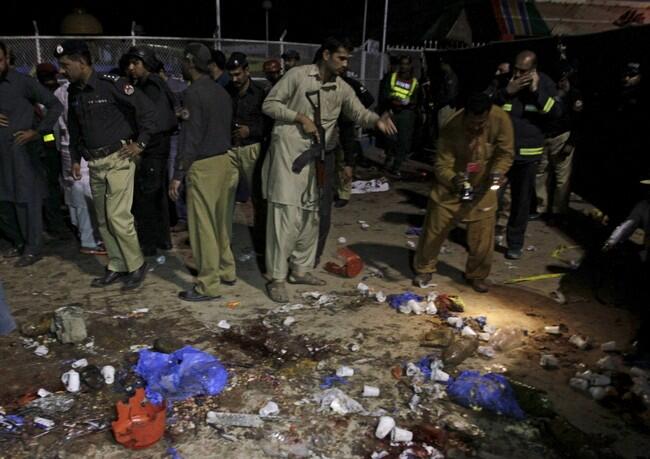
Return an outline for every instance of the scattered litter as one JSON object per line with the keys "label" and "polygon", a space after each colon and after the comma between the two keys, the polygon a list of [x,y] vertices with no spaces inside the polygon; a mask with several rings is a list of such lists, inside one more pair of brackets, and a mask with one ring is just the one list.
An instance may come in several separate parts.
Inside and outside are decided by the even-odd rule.
{"label": "scattered litter", "polygon": [[383,450],[379,452],[373,452],[371,456],[371,459],[383,459],[388,456],[390,455],[390,453],[384,450]]}
{"label": "scattered litter", "polygon": [[461,336],[466,337],[477,337],[477,333],[469,326],[466,326],[462,328],[461,332]]}
{"label": "scattered litter", "polygon": [[364,270],[364,265],[363,261],[359,255],[347,247],[342,247],[337,250],[336,257],[340,262],[341,264],[333,262],[329,262],[325,264],[324,269],[328,272],[348,278],[353,278],[360,274]]}
{"label": "scattered litter", "polygon": [[378,291],[375,295],[375,298],[378,303],[384,303],[386,300],[387,299],[385,295],[382,291]]}
{"label": "scattered litter", "polygon": [[569,384],[571,388],[577,389],[581,391],[587,391],[589,387],[589,381],[585,379],[575,377],[570,379]]}
{"label": "scattered litter", "polygon": [[597,361],[597,366],[602,370],[615,371],[618,367],[618,363],[616,359],[610,355],[609,355],[602,358]]}
{"label": "scattered litter", "polygon": [[43,388],[41,388],[37,391],[37,395],[42,398],[45,397],[52,395],[52,393]]}
{"label": "scattered litter", "polygon": [[237,256],[237,260],[240,262],[246,262],[251,260],[255,258],[256,256],[256,252],[251,248],[250,248],[243,251]]}
{"label": "scattered litter", "polygon": [[84,359],[81,359],[74,361],[71,365],[73,369],[79,369],[88,366],[88,362],[87,359],[83,358]]}
{"label": "scattered litter", "polygon": [[545,367],[543,368],[551,369],[558,368],[559,366],[559,362],[557,358],[553,355],[551,354],[542,354],[540,358],[540,366]]}
{"label": "scattered litter", "polygon": [[586,339],[578,335],[572,335],[569,340],[569,344],[570,343],[576,347],[581,350],[586,350],[589,346],[589,344],[588,339]]}
{"label": "scattered litter", "polygon": [[234,309],[240,306],[241,302],[239,301],[234,300],[226,303],[227,308],[232,309]]}
{"label": "scattered litter", "polygon": [[562,333],[560,327],[561,326],[545,326],[544,329],[545,332],[549,334],[558,335],[559,335]]}
{"label": "scattered litter", "polygon": [[34,417],[33,421],[35,425],[43,429],[48,430],[52,429],[55,425],[55,422],[49,419],[44,418],[40,417]]}
{"label": "scattered litter", "polygon": [[362,396],[365,397],[378,397],[380,394],[380,390],[379,388],[374,386],[364,385],[363,390]]}
{"label": "scattered litter", "polygon": [[385,192],[389,190],[390,186],[386,178],[382,176],[382,178],[365,181],[361,180],[355,181],[352,182],[351,194],[363,194],[377,192]]}
{"label": "scattered litter", "polygon": [[368,285],[365,284],[360,282],[357,286],[357,290],[360,294],[365,295],[367,295],[369,291],[369,289]]}
{"label": "scattered litter", "polygon": [[453,316],[455,317],[448,317],[447,319],[447,323],[451,326],[459,329],[463,327],[463,322],[464,324],[463,318]]}
{"label": "scattered litter", "polygon": [[66,391],[74,393],[80,391],[80,374],[74,370],[70,370],[62,375],[61,380],[66,387]]}
{"label": "scattered litter", "polygon": [[86,339],[87,335],[86,325],[83,316],[84,312],[83,309],[75,305],[68,305],[57,309],[54,313],[54,316],[51,327],[51,331],[56,334],[58,340],[63,344],[72,343],[80,343]]}
{"label": "scattered litter", "polygon": [[322,389],[328,389],[332,387],[336,384],[348,384],[349,381],[348,381],[346,377],[342,377],[337,375],[324,376],[323,381],[320,385],[321,390]]}
{"label": "scattered litter", "polygon": [[497,350],[504,352],[509,351],[523,345],[525,337],[525,333],[521,330],[516,328],[511,328],[503,327],[505,328],[500,328],[494,332],[490,339],[491,345]]}
{"label": "scattered litter", "polygon": [[350,367],[344,366],[340,366],[336,371],[336,375],[340,377],[350,377],[354,375],[354,369]]}
{"label": "scattered litter", "polygon": [[286,327],[288,327],[292,325],[292,324],[296,322],[296,320],[293,316],[289,316],[283,321],[283,325]]}
{"label": "scattered litter", "polygon": [[341,238],[340,236],[337,240],[337,242],[340,244],[345,244],[347,243],[347,239],[346,238],[341,236]]}
{"label": "scattered litter", "polygon": [[262,417],[266,417],[275,415],[279,413],[279,409],[278,405],[274,402],[272,401],[268,401],[259,411],[259,416]]}
{"label": "scattered litter", "polygon": [[49,353],[49,349],[47,346],[43,345],[40,345],[34,350],[34,354],[41,357],[46,355]]}
{"label": "scattered litter", "polygon": [[405,233],[408,236],[414,236],[418,237],[421,236],[422,232],[422,227],[416,227],[412,226],[408,228]]}
{"label": "scattered litter", "polygon": [[526,247],[526,251],[533,252],[537,250],[537,247],[533,245],[530,245]]}
{"label": "scattered litter", "polygon": [[239,413],[220,412],[208,411],[206,419],[206,423],[227,427],[242,427],[257,428],[263,426],[263,420],[259,415]]}
{"label": "scattered litter", "polygon": [[336,414],[344,415],[349,413],[366,412],[362,405],[355,400],[346,395],[344,392],[337,388],[331,388],[325,390],[314,397],[315,402],[320,403],[320,411],[332,410]]}
{"label": "scattered litter", "polygon": [[363,221],[359,221],[360,226],[362,230],[367,230],[371,227],[370,226],[367,222]]}
{"label": "scattered litter", "polygon": [[417,410],[421,400],[421,398],[416,392],[411,398],[409,402],[409,408],[412,412]]}
{"label": "scattered litter", "polygon": [[411,442],[413,438],[413,434],[411,431],[397,427],[394,427],[391,433],[391,442]]}
{"label": "scattered litter", "polygon": [[478,333],[478,337],[480,341],[489,342],[491,337],[490,333],[484,332],[480,332],[482,333]]}
{"label": "scattered litter", "polygon": [[615,352],[620,350],[618,346],[616,341],[610,341],[601,344],[601,350],[605,352]]}
{"label": "scattered litter", "polygon": [[493,347],[489,346],[479,346],[477,349],[478,354],[490,359],[494,358],[496,356],[496,352]]}
{"label": "scattered litter", "polygon": [[129,351],[132,352],[138,352],[142,350],[151,349],[152,347],[151,345],[145,344],[135,344],[137,345],[132,345],[129,347]]}
{"label": "scattered litter", "polygon": [[397,309],[402,305],[408,303],[409,300],[422,301],[423,297],[411,292],[404,292],[406,293],[388,295],[387,300],[389,304],[392,308]]}
{"label": "scattered litter", "polygon": [[115,369],[113,366],[107,365],[103,367],[102,366],[101,373],[104,378],[105,384],[110,385],[114,383],[115,377]]}
{"label": "scattered litter", "polygon": [[411,249],[415,249],[416,247],[416,243],[410,240],[407,240],[406,243],[407,247],[409,247]]}
{"label": "scattered litter", "polygon": [[[511,284],[527,282],[542,280],[558,278],[564,277],[564,273],[551,273],[549,274],[543,274],[523,277],[515,278],[504,281],[504,284]],[[506,264],[510,267],[514,268],[514,265],[510,264]]]}
{"label": "scattered litter", "polygon": [[230,323],[226,320],[220,320],[217,325],[220,328],[226,330],[230,329],[231,327]]}
{"label": "scattered litter", "polygon": [[27,406],[27,408],[40,410],[45,414],[49,416],[69,411],[75,403],[75,399],[74,396],[67,394],[54,394],[49,396],[36,399],[30,402]]}
{"label": "scattered litter", "polygon": [[447,387],[447,393],[452,400],[461,405],[470,408],[482,408],[495,413],[508,416],[517,419],[522,419],[526,416],[519,406],[515,397],[514,392],[507,379],[500,374],[490,373],[482,375],[477,371],[462,371]]}
{"label": "scattered litter", "polygon": [[375,435],[378,439],[382,439],[386,437],[396,426],[395,420],[389,416],[381,416],[379,419],[378,424],[375,431]]}
{"label": "scattered litter", "polygon": [[228,373],[216,357],[194,348],[187,346],[171,354],[160,353],[147,350],[141,351],[138,363],[134,371],[147,382],[146,393],[147,399],[156,404],[162,403],[163,399],[170,400],[183,400],[194,395],[215,395],[221,392],[227,384]]}
{"label": "scattered litter", "polygon": [[155,260],[158,265],[162,265],[165,264],[166,260],[166,257],[163,255],[159,255]]}

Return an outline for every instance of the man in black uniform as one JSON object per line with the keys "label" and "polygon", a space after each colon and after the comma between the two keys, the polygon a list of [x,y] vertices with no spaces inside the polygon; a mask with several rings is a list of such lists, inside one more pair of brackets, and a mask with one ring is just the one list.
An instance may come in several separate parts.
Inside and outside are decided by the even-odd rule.
{"label": "man in black uniform", "polygon": [[261,181],[262,147],[264,139],[270,120],[262,112],[262,105],[266,95],[266,89],[251,79],[246,55],[239,52],[233,52],[226,64],[230,77],[230,82],[226,87],[232,99],[233,107],[232,147],[228,153],[235,172],[233,176],[233,190],[237,187],[238,181],[243,179],[252,200],[254,212],[253,242],[257,253],[263,254],[266,223],[264,218],[266,207],[262,195]]}
{"label": "man in black uniform", "polygon": [[128,76],[135,87],[141,89],[155,106],[157,132],[151,137],[136,166],[133,210],[138,236],[144,256],[156,256],[157,249],[168,250],[172,248],[170,234],[167,168],[171,136],[177,128],[177,120],[174,109],[174,97],[166,83],[154,70],[157,65],[157,59],[151,47],[137,46],[129,49],[126,55]]}
{"label": "man in black uniform", "polygon": [[85,42],[78,40],[68,40],[57,46],[55,55],[59,60],[61,73],[70,80],[68,116],[72,167],[72,176],[77,180],[81,180],[80,161],[82,155],[88,161],[92,193],[100,232],[110,259],[104,276],[92,280],[91,287],[103,287],[124,279],[123,291],[139,287],[146,276],[147,267],[139,245],[132,212],[135,160],[147,146],[152,135],[157,129],[153,105],[144,93],[136,89],[121,77],[107,74],[98,74],[94,71],[89,50]]}
{"label": "man in black uniform", "polygon": [[[45,181],[42,173],[38,155],[40,148],[28,149],[29,145],[40,141],[45,134],[51,134],[53,126],[63,111],[61,103],[36,80],[11,69],[9,65],[7,49],[4,43],[0,42],[0,228],[15,246],[5,256],[20,257],[14,266],[21,267],[31,265],[42,258],[42,205],[45,194]],[[34,130],[34,106],[37,102],[46,108],[46,113]]]}

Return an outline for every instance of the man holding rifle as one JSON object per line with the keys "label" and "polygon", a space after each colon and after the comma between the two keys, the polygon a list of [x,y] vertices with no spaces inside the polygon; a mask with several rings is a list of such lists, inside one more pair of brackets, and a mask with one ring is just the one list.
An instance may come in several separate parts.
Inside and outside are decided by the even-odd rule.
{"label": "man holding rifle", "polygon": [[323,45],[323,59],[317,64],[297,67],[287,74],[272,88],[263,105],[263,112],[275,121],[270,148],[263,166],[263,191],[268,202],[266,261],[267,273],[272,279],[267,288],[271,300],[282,303],[289,301],[285,281],[295,284],[322,285],[326,283],[311,274],[314,265],[317,247],[319,222],[318,215],[319,197],[324,184],[326,162],[332,161],[336,145],[335,126],[341,112],[364,128],[376,128],[388,135],[395,135],[396,128],[386,113],[381,117],[364,107],[355,95],[353,89],[340,78],[347,69],[352,48],[348,41],[329,38]]}

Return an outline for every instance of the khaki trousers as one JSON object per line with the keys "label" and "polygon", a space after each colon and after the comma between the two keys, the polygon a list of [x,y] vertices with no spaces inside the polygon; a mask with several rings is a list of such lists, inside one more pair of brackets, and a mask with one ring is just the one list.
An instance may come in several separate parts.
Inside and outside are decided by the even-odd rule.
{"label": "khaki trousers", "polygon": [[346,181],[344,173],[345,163],[345,154],[342,148],[339,146],[336,151],[336,168],[337,184],[336,193],[339,199],[349,200],[351,196],[352,185],[352,181]]}
{"label": "khaki trousers", "polygon": [[210,296],[219,296],[221,280],[231,281],[236,279],[236,271],[235,262],[230,245],[230,225],[232,210],[232,177],[233,171],[229,157],[225,154],[194,161],[186,176],[189,237],[193,256],[198,271],[195,288],[198,293]]}
{"label": "khaki trousers", "polygon": [[290,269],[295,275],[303,276],[313,269],[315,262],[319,232],[319,219],[318,210],[309,210],[298,207],[269,202],[268,207],[266,242],[266,261],[267,273],[275,280],[285,281]]}
{"label": "khaki trousers", "polygon": [[555,214],[567,214],[568,208],[570,193],[570,178],[572,170],[573,152],[567,154],[564,148],[570,136],[570,131],[554,137],[546,139],[544,152],[538,165],[536,180],[537,212],[542,213],[551,212]]}
{"label": "khaki trousers", "polygon": [[90,182],[99,231],[107,251],[109,260],[108,269],[117,272],[133,272],[142,266],[144,259],[141,251],[132,212],[135,164],[132,160],[120,158],[117,152],[105,157],[88,161],[89,168]]}
{"label": "khaki trousers", "polygon": [[[450,231],[455,227],[458,222],[456,214],[441,206],[430,198],[423,228],[423,232],[419,240],[414,260],[414,268],[416,273],[431,273],[436,272],[437,259],[442,245],[447,238]],[[467,223],[467,243],[469,254],[466,265],[465,275],[467,279],[486,279],[490,273],[494,244],[495,222],[495,216],[493,212],[489,218]]]}

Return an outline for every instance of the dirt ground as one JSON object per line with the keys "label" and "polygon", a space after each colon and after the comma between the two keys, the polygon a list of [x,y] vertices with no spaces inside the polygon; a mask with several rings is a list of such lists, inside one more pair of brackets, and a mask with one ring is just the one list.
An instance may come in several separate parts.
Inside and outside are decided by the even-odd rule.
{"label": "dirt ground", "polygon": [[[48,356],[40,357],[24,347],[19,333],[0,339],[0,358],[3,363],[0,405],[7,413],[20,410],[17,399],[42,387],[52,392],[65,390],[59,378],[73,360],[85,357],[92,364],[128,369],[134,362],[131,345],[151,345],[158,337],[197,347],[218,357],[229,370],[228,388],[217,397],[202,397],[176,404],[164,439],[148,449],[133,452],[116,444],[109,429],[71,438],[85,420],[114,421],[114,403],[127,397],[120,384],[95,391],[85,386],[70,411],[50,416],[57,424],[49,433],[32,427],[19,438],[0,436],[0,457],[57,458],[152,458],[157,457],[216,458],[310,457],[317,458],[369,458],[373,452],[385,450],[396,458],[405,448],[374,437],[379,408],[394,417],[398,425],[416,432],[416,444],[433,443],[449,457],[509,458],[514,457],[648,457],[647,417],[619,403],[599,403],[567,385],[575,373],[592,367],[604,356],[599,343],[613,340],[627,346],[636,327],[635,316],[617,303],[620,293],[603,282],[596,269],[599,265],[583,259],[584,249],[604,237],[605,227],[585,216],[590,206],[574,199],[570,226],[563,231],[539,221],[530,222],[527,240],[528,249],[520,261],[508,262],[500,249],[495,254],[491,279],[494,285],[488,294],[477,294],[463,282],[462,272],[466,256],[461,231],[453,233],[442,254],[435,286],[425,290],[411,288],[410,250],[405,230],[422,223],[429,186],[426,177],[392,182],[389,192],[355,195],[347,207],[334,210],[333,225],[323,262],[333,259],[340,236],[363,258],[367,268],[355,279],[342,279],[317,269],[328,284],[320,292],[337,297],[332,304],[317,307],[301,294],[312,289],[290,286],[291,304],[305,304],[304,308],[282,313],[265,295],[263,278],[254,258],[245,259],[252,246],[247,225],[250,221],[250,207],[239,203],[232,247],[238,260],[239,282],[233,287],[224,287],[222,301],[189,305],[177,299],[178,292],[191,286],[192,278],[185,264],[191,262],[185,234],[176,235],[176,249],[168,253],[164,265],[151,260],[152,268],[141,290],[121,295],[119,288],[89,289],[90,280],[101,273],[103,259],[80,255],[72,244],[50,243],[47,257],[33,267],[17,270],[8,259],[0,262],[0,277],[18,323],[29,323],[65,304],[80,303],[84,309],[93,346],[59,344],[50,338]],[[356,292],[359,281],[388,295],[411,290],[424,295],[432,291],[460,296],[466,305],[463,317],[485,316],[492,326],[526,330],[522,346],[487,359],[474,354],[454,368],[445,367],[453,376],[463,369],[498,372],[545,392],[557,413],[544,421],[530,414],[524,422],[467,408],[424,392],[419,407],[408,408],[413,391],[408,377],[395,378],[393,369],[432,353],[423,338],[429,330],[447,328],[435,315],[405,315]],[[338,388],[362,404],[369,413],[340,415],[321,411],[313,399],[324,376],[333,374],[341,364],[355,368],[354,376]],[[282,331],[281,341],[303,336],[325,349],[320,354],[289,356],[242,345],[235,332],[258,334],[261,323]],[[278,403],[280,414],[260,428],[213,429],[205,423],[206,410],[255,413],[270,399]],[[594,345],[592,350],[579,350],[567,342],[573,333],[589,337]],[[538,365],[541,353],[552,353],[561,361],[558,369],[547,370]],[[520,283],[505,283],[515,278],[559,272],[564,277]],[[448,425],[448,440],[436,443],[430,432],[431,427]],[[459,415],[479,430],[453,426],[448,414]],[[364,383],[381,388],[378,398],[361,397]],[[567,329],[559,336],[546,334],[543,326],[564,324]],[[224,319],[237,329],[227,334],[216,325]],[[149,308],[149,312],[123,318],[136,308]],[[567,300],[561,304],[551,297],[558,289]],[[376,170],[360,170],[362,177],[379,176]],[[565,421],[579,429],[558,432]],[[297,320],[288,327],[281,325],[289,314]],[[559,246],[577,247],[554,253]],[[362,230],[360,219],[371,225]]]}

